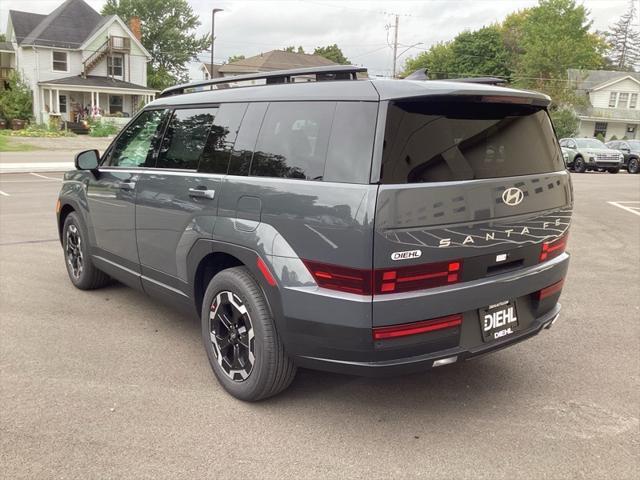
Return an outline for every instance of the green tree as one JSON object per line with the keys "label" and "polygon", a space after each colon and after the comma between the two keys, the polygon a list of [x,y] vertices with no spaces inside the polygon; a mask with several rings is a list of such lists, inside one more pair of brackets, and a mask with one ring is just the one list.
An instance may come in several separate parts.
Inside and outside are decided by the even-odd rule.
{"label": "green tree", "polygon": [[432,45],[428,51],[423,52],[412,58],[409,58],[405,61],[404,70],[401,75],[403,77],[419,69],[426,69],[430,79],[448,78],[454,74],[455,70],[453,48],[453,42],[443,42]]}
{"label": "green tree", "polygon": [[578,134],[580,121],[573,108],[566,106],[551,110],[550,115],[557,137],[560,138],[574,137]]}
{"label": "green tree", "polygon": [[351,63],[345,56],[342,51],[337,44],[334,44],[323,47],[315,47],[313,54],[321,56],[336,63],[346,65]]}
{"label": "green tree", "polygon": [[295,53],[299,53],[303,54],[305,53],[303,48],[302,46],[298,46],[297,48],[294,46],[289,46],[283,49],[286,52]]}
{"label": "green tree", "polygon": [[603,54],[607,45],[600,36],[590,32],[591,22],[588,16],[588,12],[583,5],[577,6],[574,0],[540,0],[539,5],[529,10],[522,25],[522,36],[520,42],[522,52],[519,56],[514,77],[518,86],[542,91],[550,95],[557,104],[573,102],[572,93],[567,84],[567,68],[588,69],[596,69],[603,65]]}
{"label": "green tree", "polygon": [[233,55],[235,56],[230,56],[227,61],[227,63],[233,63],[238,61],[243,60],[246,58],[244,55]]}
{"label": "green tree", "polygon": [[511,73],[509,66],[509,53],[505,46],[500,28],[496,24],[473,31],[464,31],[455,38],[452,46],[453,60],[453,67],[457,76],[492,76],[509,77]]}
{"label": "green tree", "polygon": [[147,64],[148,78],[148,85],[153,88],[162,89],[176,83],[186,81],[188,77],[188,69],[186,64],[202,51],[210,47],[211,39],[210,35],[197,36],[195,31],[201,24],[198,17],[186,0],[108,0],[101,11],[103,15],[115,14],[125,21],[136,15],[140,18],[142,26],[142,43],[152,56],[151,62]]}
{"label": "green tree", "polygon": [[8,81],[8,88],[4,90],[0,96],[0,117],[8,121],[15,119],[26,120],[31,119],[33,110],[32,105],[33,98],[31,90],[28,85],[17,71],[13,71],[10,75]]}
{"label": "green tree", "polygon": [[621,70],[634,70],[640,60],[640,32],[634,28],[634,20],[636,16],[635,1],[631,1],[627,12],[604,34],[609,44],[609,48],[608,57],[614,68]]}

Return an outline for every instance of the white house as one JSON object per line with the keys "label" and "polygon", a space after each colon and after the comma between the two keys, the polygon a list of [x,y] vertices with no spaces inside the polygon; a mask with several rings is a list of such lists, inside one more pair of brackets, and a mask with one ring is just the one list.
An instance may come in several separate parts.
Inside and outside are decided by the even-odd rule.
{"label": "white house", "polygon": [[612,137],[632,139],[639,138],[638,129],[640,122],[640,73],[615,71],[593,70],[582,71],[572,69],[568,71],[569,80],[578,93],[586,96],[588,102],[587,106],[577,108],[577,112],[580,119],[580,127],[579,136],[586,137],[594,137],[600,134],[608,141]]}
{"label": "white house", "polygon": [[59,114],[62,120],[74,122],[89,116],[129,117],[142,105],[154,98],[156,91],[147,88],[146,65],[151,58],[149,53],[140,42],[141,30],[139,19],[133,18],[127,26],[117,15],[102,16],[82,0],[68,0],[48,15],[10,10],[6,35],[7,44],[2,48],[2,75],[8,74],[7,68],[16,68],[33,90],[33,114],[37,122],[47,122],[50,114]]}

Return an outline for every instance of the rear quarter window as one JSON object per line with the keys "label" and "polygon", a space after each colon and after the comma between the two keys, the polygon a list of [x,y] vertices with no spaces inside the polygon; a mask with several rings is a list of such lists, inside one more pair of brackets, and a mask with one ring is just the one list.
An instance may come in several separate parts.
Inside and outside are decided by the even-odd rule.
{"label": "rear quarter window", "polygon": [[412,101],[408,102],[394,102],[389,105],[386,123],[381,175],[381,183],[392,184],[455,181],[537,174],[563,170],[563,162],[548,115],[545,110],[527,105],[457,101]]}

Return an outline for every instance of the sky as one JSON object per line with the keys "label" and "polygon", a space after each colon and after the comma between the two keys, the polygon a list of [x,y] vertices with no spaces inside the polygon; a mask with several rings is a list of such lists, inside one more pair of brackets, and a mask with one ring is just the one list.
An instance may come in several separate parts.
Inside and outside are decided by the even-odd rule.
{"label": "sky", "polygon": [[[227,60],[229,56],[243,54],[247,57],[291,45],[302,46],[309,53],[316,47],[337,43],[352,64],[366,66],[373,75],[391,75],[393,53],[389,45],[393,39],[394,14],[399,14],[399,53],[412,46],[398,59],[399,71],[408,56],[414,55],[438,42],[450,40],[460,31],[477,29],[503,19],[511,12],[537,4],[536,0],[344,0],[290,0],[286,1],[248,0],[187,0],[201,20],[200,34],[211,30],[211,8],[221,8],[225,10],[216,14],[215,31],[215,62],[220,63]],[[589,10],[594,29],[605,30],[627,10],[630,0],[577,0]],[[48,14],[60,4],[63,0],[1,0],[0,5],[0,31],[6,30],[8,10],[21,10]],[[84,0],[99,12],[105,2],[101,0]],[[198,62],[190,64],[191,76],[198,75]],[[204,54],[199,57],[208,63],[210,54]],[[637,3],[640,8],[640,0],[631,0]]]}

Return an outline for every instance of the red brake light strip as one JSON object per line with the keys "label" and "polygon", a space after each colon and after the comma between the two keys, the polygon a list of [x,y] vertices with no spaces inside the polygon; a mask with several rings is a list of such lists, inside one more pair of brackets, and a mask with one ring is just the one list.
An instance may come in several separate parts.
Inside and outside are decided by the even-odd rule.
{"label": "red brake light strip", "polygon": [[429,332],[451,328],[461,325],[462,321],[462,314],[455,314],[448,316],[429,320],[406,324],[374,328],[372,334],[374,340],[381,340],[409,336]]}

